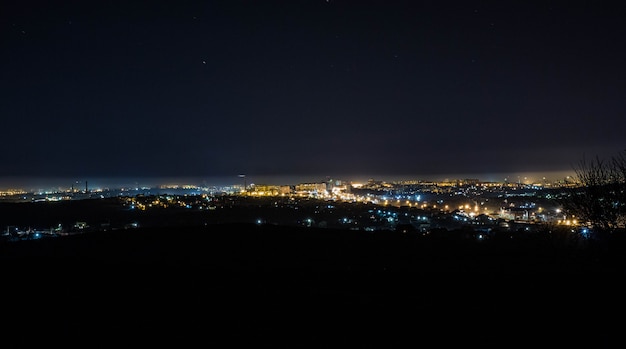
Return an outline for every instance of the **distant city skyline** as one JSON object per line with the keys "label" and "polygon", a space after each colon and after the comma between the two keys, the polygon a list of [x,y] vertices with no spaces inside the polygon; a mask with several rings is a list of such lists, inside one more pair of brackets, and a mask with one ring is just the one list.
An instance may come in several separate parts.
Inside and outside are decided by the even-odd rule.
{"label": "distant city skyline", "polygon": [[[99,177],[77,178],[41,177],[0,177],[0,190],[14,189],[33,190],[47,190],[56,188],[81,190],[111,189],[145,187],[152,187],[172,185],[188,185],[213,187],[244,186],[244,179],[238,174],[231,176],[210,176],[132,177]],[[301,183],[324,182],[330,180],[337,180],[354,183],[364,183],[371,179],[379,181],[392,182],[416,180],[423,181],[435,181],[477,179],[483,182],[538,183],[552,183],[564,180],[568,177],[575,179],[575,171],[548,171],[546,172],[530,172],[482,174],[478,173],[429,175],[386,175],[382,174],[374,175],[336,175],[320,176],[312,175],[308,176],[280,175],[274,176],[246,174],[245,185],[295,185]]]}

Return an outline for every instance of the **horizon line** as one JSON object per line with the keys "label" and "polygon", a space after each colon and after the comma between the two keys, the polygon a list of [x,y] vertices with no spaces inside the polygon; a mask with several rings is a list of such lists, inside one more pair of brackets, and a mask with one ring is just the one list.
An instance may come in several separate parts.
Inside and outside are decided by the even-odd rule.
{"label": "horizon line", "polygon": [[279,175],[263,175],[245,174],[245,177],[241,177],[241,173],[230,175],[184,176],[49,176],[0,176],[0,190],[17,189],[43,190],[45,188],[72,188],[73,186],[103,189],[157,187],[167,185],[188,185],[210,187],[240,186],[243,178],[245,178],[247,185],[293,185],[303,183],[312,183],[336,180],[354,183],[360,183],[372,180],[391,182],[410,181],[432,181],[439,182],[455,180],[477,179],[483,182],[529,182],[533,183],[544,182],[553,182],[575,176],[574,171],[526,171],[524,172],[468,173],[432,174],[428,175],[422,174],[384,174],[356,175],[340,174],[335,176],[291,174]]}

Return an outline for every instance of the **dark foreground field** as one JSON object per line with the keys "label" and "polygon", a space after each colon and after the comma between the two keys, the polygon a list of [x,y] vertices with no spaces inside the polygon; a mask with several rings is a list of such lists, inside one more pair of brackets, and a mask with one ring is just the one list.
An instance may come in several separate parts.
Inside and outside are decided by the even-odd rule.
{"label": "dark foreground field", "polygon": [[32,347],[35,343],[87,347],[149,346],[162,345],[181,347],[353,348],[443,347],[462,345],[487,347],[572,346],[608,347],[621,337],[624,309],[624,270],[620,251],[610,250],[606,253],[556,248],[548,244],[479,243],[463,239],[425,238],[393,232],[373,233],[358,231],[300,228],[266,225],[226,224],[201,227],[132,229],[90,233],[31,241],[3,242],[0,246],[2,269],[2,311],[7,347]]}

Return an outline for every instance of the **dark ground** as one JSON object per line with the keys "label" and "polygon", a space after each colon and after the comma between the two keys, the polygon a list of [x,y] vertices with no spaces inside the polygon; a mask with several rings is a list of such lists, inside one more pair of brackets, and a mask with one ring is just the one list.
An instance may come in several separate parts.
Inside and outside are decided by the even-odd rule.
{"label": "dark ground", "polygon": [[621,342],[625,303],[621,258],[551,249],[543,246],[479,244],[458,240],[424,240],[405,234],[238,224],[197,227],[128,229],[30,241],[6,242],[0,245],[2,272],[2,317],[5,324],[4,339],[16,347],[31,347],[39,343],[86,347],[143,346],[163,345],[185,347],[348,348],[444,347],[462,345],[488,347],[568,346],[601,348]]}

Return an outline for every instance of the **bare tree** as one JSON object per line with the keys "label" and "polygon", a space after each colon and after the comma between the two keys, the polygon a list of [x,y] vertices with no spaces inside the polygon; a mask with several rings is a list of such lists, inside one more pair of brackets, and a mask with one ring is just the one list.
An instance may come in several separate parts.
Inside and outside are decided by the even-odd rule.
{"label": "bare tree", "polygon": [[591,162],[583,158],[574,170],[579,185],[569,189],[569,195],[561,202],[568,213],[576,216],[581,223],[585,223],[592,227],[595,234],[599,237],[612,233],[617,229],[624,228],[626,221],[626,150],[606,160],[596,156]]}

